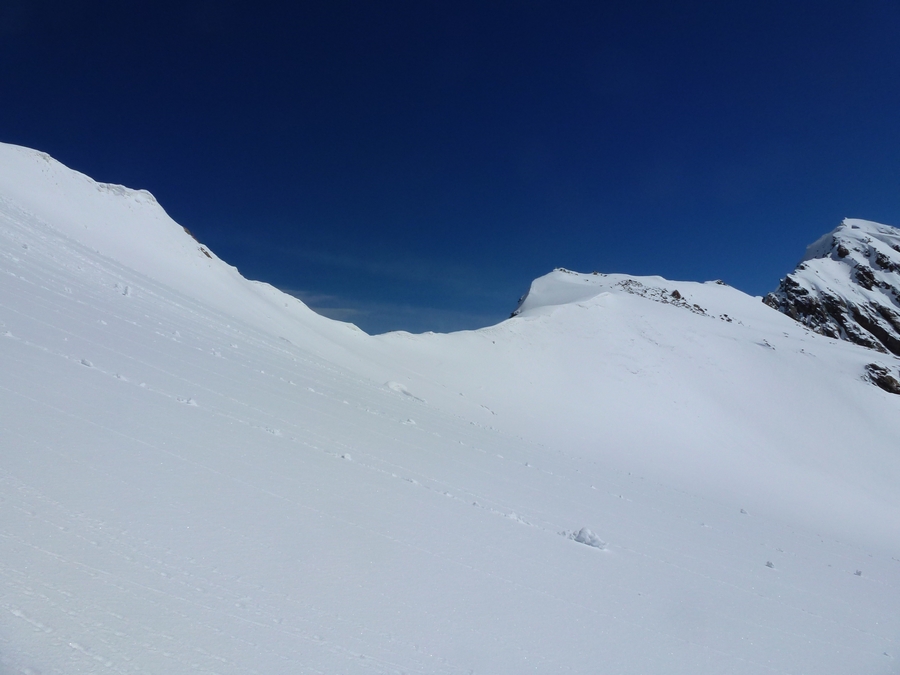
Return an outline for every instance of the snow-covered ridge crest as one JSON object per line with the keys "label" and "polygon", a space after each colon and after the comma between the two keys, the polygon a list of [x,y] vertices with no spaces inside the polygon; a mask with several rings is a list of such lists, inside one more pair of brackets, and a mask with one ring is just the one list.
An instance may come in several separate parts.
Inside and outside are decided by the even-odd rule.
{"label": "snow-covered ridge crest", "polygon": [[67,237],[152,278],[177,282],[197,283],[197,277],[220,261],[185,232],[183,228],[172,220],[150,192],[97,181],[65,166],[45,153],[9,144],[0,144],[0,197],[24,212],[48,224]]}
{"label": "snow-covered ridge crest", "polygon": [[845,219],[838,227],[809,246],[803,260],[794,271],[781,280],[778,288],[763,299],[766,304],[788,315],[820,334],[849,341],[879,351],[900,355],[900,230],[890,226],[858,219]]}
{"label": "snow-covered ridge crest", "polygon": [[150,192],[97,181],[62,164],[45,153],[16,145],[0,143],[0,200],[6,209],[29,221],[39,223],[46,231],[99,254],[123,267],[131,278],[130,288],[134,290],[141,285],[141,278],[162,284],[183,295],[185,299],[199,300],[230,315],[289,337],[297,337],[299,330],[325,331],[331,340],[349,333],[361,333],[355,326],[325,319],[307,308],[301,301],[261,282],[249,282],[232,266],[221,260],[207,247],[198,242],[190,232],[171,218]]}
{"label": "snow-covered ridge crest", "polygon": [[[512,317],[545,312],[559,306],[582,304],[601,297],[625,294],[636,296],[659,303],[691,311],[696,314],[708,314],[707,307],[699,301],[708,301],[711,293],[715,297],[718,291],[710,290],[710,286],[733,290],[720,280],[705,283],[668,280],[659,276],[635,276],[624,274],[608,274],[596,272],[589,274],[580,273],[558,267],[550,273],[533,281],[528,292],[520,298],[517,308],[511,313]],[[720,304],[713,300],[713,306]]]}

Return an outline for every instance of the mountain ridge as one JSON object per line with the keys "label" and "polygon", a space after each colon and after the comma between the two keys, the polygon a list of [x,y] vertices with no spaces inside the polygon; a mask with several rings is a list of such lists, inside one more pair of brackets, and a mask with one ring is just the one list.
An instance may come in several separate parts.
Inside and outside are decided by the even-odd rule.
{"label": "mountain ridge", "polygon": [[534,280],[515,317],[483,329],[447,334],[390,333],[374,337],[319,316],[271,286],[245,280],[137,194],[106,189],[42,159],[22,170],[0,145],[0,477],[0,581],[0,669],[4,674],[125,672],[142,673],[430,673],[450,675],[607,671],[630,674],[701,675],[815,672],[888,674],[895,670],[899,616],[900,473],[898,399],[864,381],[870,363],[896,372],[896,357],[823,336],[728,285],[557,270]]}

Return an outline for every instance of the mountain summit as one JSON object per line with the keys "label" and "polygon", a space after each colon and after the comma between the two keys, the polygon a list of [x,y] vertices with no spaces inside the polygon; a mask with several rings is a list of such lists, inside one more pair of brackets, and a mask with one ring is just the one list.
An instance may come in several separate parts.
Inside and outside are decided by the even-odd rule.
{"label": "mountain summit", "polygon": [[845,219],[838,227],[809,246],[803,260],[794,271],[781,280],[778,288],[763,299],[766,304],[790,316],[816,332],[834,338],[847,340],[875,350],[900,356],[900,229],[859,219]]}

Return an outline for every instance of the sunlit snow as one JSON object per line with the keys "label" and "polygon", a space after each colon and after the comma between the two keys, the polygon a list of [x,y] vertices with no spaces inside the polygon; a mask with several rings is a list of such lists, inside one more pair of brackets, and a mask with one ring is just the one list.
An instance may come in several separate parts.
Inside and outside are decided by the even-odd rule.
{"label": "sunlit snow", "polygon": [[353,326],[326,319],[268,285],[248,281],[172,222],[150,194],[95,182],[32,150],[0,144],[0,673],[7,674],[149,673],[421,673],[452,674],[589,673],[717,675],[724,673],[896,673],[900,665],[900,400],[865,380],[867,363],[897,370],[898,358],[821,336],[728,285],[556,271],[535,281],[514,317],[494,327],[452,334],[367,336]]}

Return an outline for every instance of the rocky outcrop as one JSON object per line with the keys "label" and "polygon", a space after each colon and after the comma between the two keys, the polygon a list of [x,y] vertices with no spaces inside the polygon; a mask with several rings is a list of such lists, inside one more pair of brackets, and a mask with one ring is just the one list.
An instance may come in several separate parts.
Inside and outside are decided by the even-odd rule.
{"label": "rocky outcrop", "polygon": [[816,332],[831,337],[850,341],[875,350],[900,356],[900,229],[863,220],[845,219],[839,227],[810,246],[803,260],[792,273],[782,279],[778,288],[763,299],[766,304],[786,314]]}
{"label": "rocky outcrop", "polygon": [[866,375],[869,381],[889,393],[900,395],[900,382],[894,377],[889,368],[875,363],[871,363],[866,366]]}

